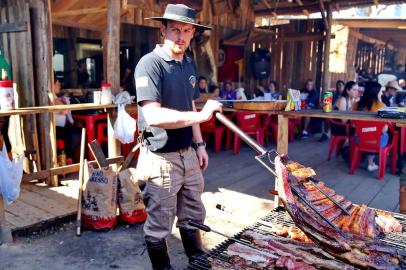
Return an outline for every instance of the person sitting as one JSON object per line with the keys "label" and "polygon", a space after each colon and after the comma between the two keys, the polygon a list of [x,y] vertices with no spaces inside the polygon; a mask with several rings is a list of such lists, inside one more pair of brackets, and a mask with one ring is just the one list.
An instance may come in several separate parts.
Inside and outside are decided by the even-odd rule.
{"label": "person sitting", "polygon": [[200,94],[201,93],[208,93],[208,85],[206,77],[202,76],[201,75],[198,79],[198,85]]}
{"label": "person sitting", "polygon": [[[349,112],[347,111],[352,111],[354,106],[358,100],[359,92],[359,88],[357,83],[353,81],[350,81],[345,84],[344,89],[341,96],[338,99],[334,105],[333,109],[335,110]],[[331,122],[330,128],[331,126],[331,133],[336,136],[345,136],[350,134],[346,134],[346,128],[343,126],[332,123]],[[349,121],[345,119],[341,119],[343,120],[335,120],[338,121],[343,121],[341,122],[346,123]]]}
{"label": "person sitting", "polygon": [[[376,112],[380,109],[385,107],[385,105],[381,99],[382,95],[381,86],[380,84],[376,82],[370,81],[365,84],[365,89],[363,95],[360,99],[354,106],[354,110],[359,111]],[[367,171],[376,171],[379,167],[375,163],[374,158],[375,160],[375,155],[367,155],[368,162]],[[385,126],[381,138],[380,147],[384,147],[388,144],[389,140],[389,136],[387,132],[388,128],[389,127]]]}
{"label": "person sitting", "polygon": [[264,96],[264,100],[278,100],[280,96],[280,93],[278,89],[278,85],[276,81],[270,81],[268,85],[268,87],[260,85],[257,86],[258,92],[258,96]]}
{"label": "person sitting", "polygon": [[[314,87],[314,83],[312,79],[308,79],[305,84],[304,88],[300,90],[301,94],[301,99],[305,101],[306,107],[306,109],[317,109],[319,105],[319,96],[317,91]],[[304,125],[302,133],[302,138],[307,138],[308,136],[308,130],[310,122],[310,118],[309,117],[305,117],[303,118],[304,122]]]}
{"label": "person sitting", "polygon": [[[81,128],[77,126],[73,125],[74,122],[70,111],[63,111],[55,114],[56,122],[56,137],[61,138],[64,142],[66,155],[68,158],[72,158],[73,162],[79,162],[80,149],[81,137]],[[54,99],[53,103],[56,105],[65,105],[70,104],[68,97],[61,94],[61,83],[56,79],[53,85]]]}
{"label": "person sitting", "polygon": [[387,83],[388,84],[384,87],[386,88],[384,93],[382,96],[382,102],[387,106],[394,106],[403,107],[404,105],[404,95],[402,92],[402,88],[399,86],[398,81],[394,80]]}
{"label": "person sitting", "polygon": [[337,80],[336,84],[336,88],[333,94],[333,102],[332,100],[333,106],[337,101],[343,94],[345,87],[345,82],[342,80]]}
{"label": "person sitting", "polygon": [[220,94],[220,90],[218,86],[214,84],[212,84],[207,88],[209,89],[210,99],[212,99],[216,100],[220,99],[219,94]]}
{"label": "person sitting", "polygon": [[220,92],[220,97],[221,99],[232,100],[237,100],[237,95],[236,97],[237,92],[232,88],[232,85],[230,81],[225,81],[223,85],[223,89]]}

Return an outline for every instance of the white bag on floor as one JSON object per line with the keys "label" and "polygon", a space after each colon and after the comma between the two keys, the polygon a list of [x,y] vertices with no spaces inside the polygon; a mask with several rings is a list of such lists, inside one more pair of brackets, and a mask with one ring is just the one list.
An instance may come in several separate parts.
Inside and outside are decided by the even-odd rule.
{"label": "white bag on floor", "polygon": [[0,152],[0,193],[2,194],[4,202],[7,205],[14,201],[19,197],[20,189],[20,184],[22,179],[23,171],[23,166],[24,156],[20,155],[16,157],[11,160],[8,158],[7,151],[5,144],[3,144],[3,148]]}
{"label": "white bag on floor", "polygon": [[134,140],[134,136],[136,129],[136,123],[135,119],[130,116],[125,110],[125,104],[118,104],[118,115],[116,121],[114,125],[114,137],[116,137],[120,142],[125,144],[132,143]]}

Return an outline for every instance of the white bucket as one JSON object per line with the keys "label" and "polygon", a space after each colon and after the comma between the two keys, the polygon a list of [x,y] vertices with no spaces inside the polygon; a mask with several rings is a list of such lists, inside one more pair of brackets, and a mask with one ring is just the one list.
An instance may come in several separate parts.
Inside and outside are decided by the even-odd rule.
{"label": "white bucket", "polygon": [[13,81],[9,80],[8,80],[6,81],[0,81],[0,109],[3,111],[12,110],[15,108],[14,105],[13,83]]}

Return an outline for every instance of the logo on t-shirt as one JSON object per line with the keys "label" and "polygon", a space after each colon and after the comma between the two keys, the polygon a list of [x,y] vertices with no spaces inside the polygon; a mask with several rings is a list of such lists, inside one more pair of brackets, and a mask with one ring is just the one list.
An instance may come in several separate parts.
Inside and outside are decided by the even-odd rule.
{"label": "logo on t-shirt", "polygon": [[195,88],[196,82],[196,77],[193,75],[192,74],[189,78],[189,81],[193,88]]}

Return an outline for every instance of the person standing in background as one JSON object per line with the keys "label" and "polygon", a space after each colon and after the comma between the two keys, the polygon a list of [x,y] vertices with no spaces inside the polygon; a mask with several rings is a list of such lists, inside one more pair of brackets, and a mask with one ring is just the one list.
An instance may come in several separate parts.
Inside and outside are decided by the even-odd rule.
{"label": "person standing in background", "polygon": [[89,84],[89,80],[90,76],[88,72],[87,73],[86,60],[84,59],[82,59],[78,61],[77,78],[77,84],[79,88],[87,88]]}

